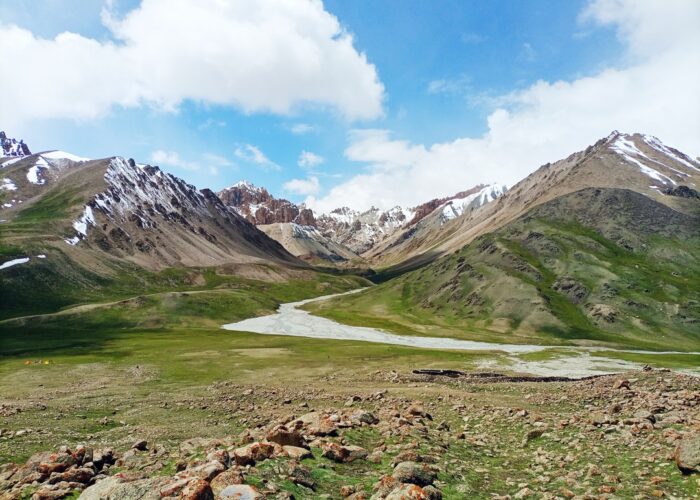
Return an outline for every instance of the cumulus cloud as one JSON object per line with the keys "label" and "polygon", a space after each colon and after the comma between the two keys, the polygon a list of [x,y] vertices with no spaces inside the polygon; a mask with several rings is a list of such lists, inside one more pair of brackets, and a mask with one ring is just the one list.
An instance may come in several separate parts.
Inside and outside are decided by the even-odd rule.
{"label": "cumulus cloud", "polygon": [[562,158],[593,143],[613,130],[650,133],[693,156],[700,153],[700,79],[700,2],[693,0],[596,0],[589,3],[581,14],[581,23],[596,26],[612,26],[625,49],[624,64],[570,81],[539,81],[527,88],[499,97],[488,119],[486,133],[482,136],[429,145],[415,144],[395,138],[387,130],[364,130],[351,133],[345,154],[351,160],[364,164],[364,172],[331,189],[323,198],[308,197],[307,203],[317,210],[326,211],[343,204],[365,209],[373,204],[386,208],[399,204],[411,206],[436,196],[444,196],[483,182],[502,182],[512,185],[542,164]]}
{"label": "cumulus cloud", "polygon": [[317,166],[322,164],[325,160],[323,157],[312,152],[307,151],[303,150],[300,154],[297,163],[301,168],[308,169],[312,169]]}
{"label": "cumulus cloud", "polygon": [[105,9],[102,18],[111,35],[110,40],[99,40],[66,31],[51,39],[43,38],[22,27],[0,23],[0,59],[8,62],[0,86],[3,97],[2,120],[6,127],[32,119],[66,118],[90,119],[107,114],[114,106],[133,107],[145,105],[172,112],[185,100],[234,106],[247,113],[261,111],[286,114],[307,103],[331,108],[350,119],[371,119],[381,115],[384,90],[374,66],[353,46],[353,37],[342,28],[337,18],[326,11],[321,1],[245,0],[230,2],[219,0],[143,0],[140,5],[118,19]]}
{"label": "cumulus cloud", "polygon": [[306,179],[293,179],[283,184],[283,189],[288,192],[299,195],[316,195],[320,190],[320,184],[318,178],[314,176],[312,176]]}
{"label": "cumulus cloud", "polygon": [[277,171],[282,170],[280,166],[269,159],[257,146],[250,144],[244,144],[237,147],[234,151],[236,157],[244,161],[257,165],[266,170],[273,170]]}

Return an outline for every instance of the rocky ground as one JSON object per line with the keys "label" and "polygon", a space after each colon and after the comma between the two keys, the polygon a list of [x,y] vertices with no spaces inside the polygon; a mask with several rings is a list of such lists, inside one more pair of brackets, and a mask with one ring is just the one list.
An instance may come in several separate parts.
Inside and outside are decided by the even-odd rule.
{"label": "rocky ground", "polygon": [[[140,426],[143,435],[128,442],[134,431],[128,431],[110,447],[95,435],[86,435],[83,442],[68,442],[49,451],[36,453],[23,464],[10,463],[0,466],[0,499],[51,499],[58,498],[111,499],[178,498],[194,499],[319,498],[380,499],[501,498],[697,498],[700,493],[700,379],[662,370],[648,370],[576,381],[545,381],[491,374],[374,371],[369,381],[358,381],[355,392],[341,390],[350,381],[330,376],[313,388],[247,386],[224,382],[213,385],[199,398],[161,404],[175,412],[186,406],[203,407],[218,419],[227,414],[236,424],[236,433],[198,438],[196,423],[189,429],[191,438],[178,442],[161,439]],[[10,447],[42,429],[3,430],[0,439]],[[11,423],[26,409],[2,404],[3,421]]]}

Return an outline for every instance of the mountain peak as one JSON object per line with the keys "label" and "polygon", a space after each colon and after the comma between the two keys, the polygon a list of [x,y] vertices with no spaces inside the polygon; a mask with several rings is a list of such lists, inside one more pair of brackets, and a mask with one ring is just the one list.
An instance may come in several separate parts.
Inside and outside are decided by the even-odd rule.
{"label": "mountain peak", "polygon": [[31,155],[31,151],[21,138],[19,141],[14,138],[9,138],[4,131],[0,131],[0,144],[2,147],[2,156],[24,156]]}

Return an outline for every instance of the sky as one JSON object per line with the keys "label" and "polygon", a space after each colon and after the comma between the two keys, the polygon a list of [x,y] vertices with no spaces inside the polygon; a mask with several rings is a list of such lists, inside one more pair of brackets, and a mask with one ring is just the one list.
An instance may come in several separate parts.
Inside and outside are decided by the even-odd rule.
{"label": "sky", "polygon": [[648,133],[693,156],[700,155],[700,4],[697,0],[487,0],[426,2],[415,0],[0,0],[0,129],[25,140],[34,151],[60,149],[92,159],[118,155],[157,165],[199,187],[219,190],[243,179],[322,212],[341,206],[356,208],[414,206],[431,198],[450,195],[484,182],[512,185],[546,162],[557,161],[615,131]]}

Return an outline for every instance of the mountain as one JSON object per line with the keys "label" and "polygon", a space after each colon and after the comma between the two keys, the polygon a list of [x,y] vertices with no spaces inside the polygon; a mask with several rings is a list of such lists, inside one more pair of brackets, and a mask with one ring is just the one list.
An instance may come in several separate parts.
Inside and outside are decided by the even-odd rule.
{"label": "mountain", "polygon": [[311,225],[302,225],[292,222],[278,223],[256,226],[271,238],[278,242],[293,255],[301,258],[312,263],[323,264],[333,263],[339,265],[363,265],[363,259],[346,247],[337,243],[323,235],[318,228]]}
{"label": "mountain", "polygon": [[202,272],[185,270],[199,267],[228,269],[224,273],[258,278],[270,274],[272,268],[292,268],[309,269],[307,265],[289,253],[279,244],[227,206],[209,189],[200,190],[155,166],[145,165],[119,157],[91,160],[60,151],[52,151],[20,156],[0,156],[0,263],[3,267],[3,303],[7,310],[45,310],[41,304],[62,304],[81,299],[86,293],[115,295],[128,287],[169,287],[181,285],[192,280],[203,283]]}
{"label": "mountain", "polygon": [[[559,196],[589,187],[632,189],[672,208],[683,211],[689,210],[681,197],[666,194],[685,184],[694,190],[700,183],[700,164],[680,151],[667,146],[653,136],[641,134],[625,134],[615,131],[585,149],[557,162],[544,165],[511,188],[494,203],[489,203],[444,225],[443,229],[420,241],[412,238],[410,247],[399,246],[400,251],[377,249],[381,262],[393,265],[386,275],[390,276],[418,267],[443,255],[456,251],[482,234],[495,230],[522,215],[528,210]],[[375,255],[368,255],[368,260],[373,264],[378,259]]]}
{"label": "mountain", "polygon": [[265,188],[257,187],[246,181],[241,181],[221,191],[217,194],[225,205],[232,208],[252,224],[295,223],[303,225],[315,225],[314,215],[311,210],[297,205],[285,199],[274,198]]}
{"label": "mountain", "polygon": [[[337,208],[326,214],[317,214],[302,205],[297,205],[287,200],[273,197],[265,188],[257,187],[246,181],[241,181],[236,184],[217,193],[223,202],[251,222],[261,226],[265,232],[282,243],[292,254],[308,258],[316,257],[338,263],[382,255],[392,237],[403,231],[404,239],[408,230],[412,236],[417,225],[430,216],[440,225],[500,196],[505,190],[504,186],[477,186],[449,197],[431,200],[416,207],[407,209],[398,206],[385,211],[373,207],[363,212],[346,207]],[[384,261],[380,258],[374,258],[377,264]]]}
{"label": "mountain", "polygon": [[430,253],[426,253],[428,249],[438,241],[451,235],[459,226],[461,218],[470,216],[477,209],[500,198],[507,190],[506,186],[498,184],[491,185],[479,185],[469,190],[458,193],[451,197],[433,200],[417,207],[413,219],[403,226],[399,230],[366,253],[364,257],[372,264],[382,266],[406,263],[413,265],[422,258],[430,258]]}
{"label": "mountain", "polygon": [[700,196],[695,188],[700,180],[700,164],[683,153],[662,144],[659,140],[642,134],[627,135],[616,132],[592,146],[561,161],[540,168],[496,200],[459,219],[457,229],[436,247],[443,257],[363,293],[337,299],[322,312],[332,317],[340,312],[362,324],[377,322],[378,315],[395,330],[420,327],[421,333],[457,336],[467,330],[471,337],[519,342],[584,343],[590,340],[607,343],[685,350],[700,348],[700,288],[696,285],[700,266]]}

